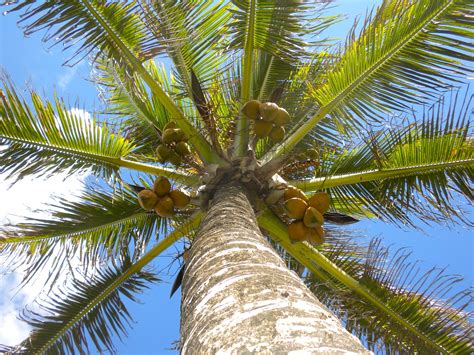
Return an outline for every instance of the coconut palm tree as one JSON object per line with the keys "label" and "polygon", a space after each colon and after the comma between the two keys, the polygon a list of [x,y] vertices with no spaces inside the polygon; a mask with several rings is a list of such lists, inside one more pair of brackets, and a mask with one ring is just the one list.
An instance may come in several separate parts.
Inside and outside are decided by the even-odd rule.
{"label": "coconut palm tree", "polygon": [[[452,88],[461,85],[471,71],[474,4],[467,0],[388,0],[349,33],[345,45],[335,49],[319,35],[338,19],[322,14],[327,1],[259,0],[209,1],[113,1],[77,0],[36,2],[28,0],[9,3],[8,11],[23,11],[21,21],[27,34],[46,29],[45,38],[74,51],[71,63],[90,57],[95,80],[106,102],[106,110],[85,121],[58,98],[50,103],[33,91],[24,99],[4,75],[0,111],[0,144],[8,146],[0,152],[0,172],[14,176],[91,173],[100,181],[89,185],[79,201],[58,200],[53,206],[52,219],[40,219],[5,229],[0,241],[0,254],[25,271],[24,286],[47,272],[49,293],[38,301],[37,307],[21,315],[34,328],[26,340],[7,351],[33,353],[87,352],[90,345],[114,352],[113,339],[124,335],[130,316],[123,302],[159,279],[147,266],[177,241],[185,241],[183,254],[180,350],[184,353],[313,351],[327,353],[348,351],[366,353],[368,349],[390,352],[471,353],[471,327],[466,307],[471,294],[450,292],[458,278],[433,270],[420,275],[404,250],[392,253],[377,240],[361,245],[344,225],[367,217],[418,229],[421,221],[429,223],[470,223],[457,206],[473,196],[470,183],[473,176],[474,152],[469,130],[470,95]],[[74,259],[83,266],[65,277]],[[422,112],[413,117],[412,109],[422,107]]]}

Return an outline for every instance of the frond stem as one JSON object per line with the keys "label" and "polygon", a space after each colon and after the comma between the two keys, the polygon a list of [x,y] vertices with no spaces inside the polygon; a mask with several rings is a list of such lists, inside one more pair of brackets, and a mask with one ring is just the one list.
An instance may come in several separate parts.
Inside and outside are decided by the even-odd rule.
{"label": "frond stem", "polygon": [[288,182],[304,191],[311,191],[333,187],[337,186],[354,184],[377,180],[381,180],[409,176],[427,174],[431,172],[446,169],[453,169],[458,167],[474,165],[474,159],[468,159],[464,160],[459,160],[448,162],[436,163],[389,169],[373,170],[349,174],[321,177],[309,180],[296,180]]}
{"label": "frond stem", "polygon": [[267,209],[267,210],[258,216],[258,222],[261,227],[268,231],[271,238],[282,245],[288,252],[291,255],[312,272],[318,272],[318,267],[320,267],[348,288],[362,296],[365,300],[381,310],[400,325],[407,328],[438,352],[444,353],[448,352],[442,346],[438,344],[417,328],[393,310],[369,290],[328,259],[316,249],[310,246],[306,242],[292,244],[289,239],[287,231],[287,227],[274,213]]}
{"label": "frond stem", "polygon": [[[250,0],[249,7],[247,33],[244,46],[244,50],[242,58],[242,77],[241,98],[244,103],[250,100],[252,84],[252,76],[255,48],[254,50],[256,10],[256,0]],[[243,156],[246,152],[249,139],[248,124],[248,119],[241,113],[238,118],[234,141],[234,155],[239,156]]]}
{"label": "frond stem", "polygon": [[38,349],[38,353],[44,353],[75,324],[98,304],[107,297],[125,281],[134,274],[138,272],[155,258],[168,248],[175,242],[186,235],[189,230],[197,227],[199,224],[203,213],[199,212],[189,218],[187,222],[186,222],[176,229],[160,242],[153,247],[136,262],[132,265],[110,285],[106,288],[97,296],[89,302],[87,306],[80,311],[75,317],[68,322],[40,349]]}
{"label": "frond stem", "polygon": [[213,151],[211,146],[197,130],[187,119],[182,112],[168,95],[162,88],[153,78],[143,65],[123,42],[106,21],[88,0],[81,0],[85,6],[114,42],[133,68],[140,75],[150,88],[153,93],[163,105],[170,113],[173,119],[189,138],[191,143],[200,154],[205,161],[211,163],[221,163],[222,159]]}
{"label": "frond stem", "polygon": [[275,149],[266,154],[262,163],[267,163],[272,159],[291,150],[294,146],[316,126],[318,122],[331,112],[351,93],[375,72],[379,69],[401,51],[416,38],[419,34],[423,32],[424,28],[442,14],[453,4],[454,0],[448,0],[445,5],[428,17],[423,21],[404,37],[400,39],[399,44],[395,46],[364,71],[361,75],[348,85],[336,96],[330,101],[321,107],[309,120],[304,123],[286,139],[280,144],[275,146]]}

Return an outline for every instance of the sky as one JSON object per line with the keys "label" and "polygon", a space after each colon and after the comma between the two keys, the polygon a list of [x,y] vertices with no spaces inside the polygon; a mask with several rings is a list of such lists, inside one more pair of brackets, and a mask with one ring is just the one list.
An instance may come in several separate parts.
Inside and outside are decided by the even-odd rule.
{"label": "sky", "polygon": [[[50,44],[43,44],[38,33],[26,39],[16,25],[18,19],[16,13],[0,17],[0,67],[8,73],[19,90],[32,86],[46,97],[51,98],[55,92],[67,102],[71,108],[81,109],[86,114],[102,108],[97,91],[88,80],[89,74],[88,62],[84,61],[73,67],[62,66],[71,54],[62,52],[60,43],[50,49]],[[474,280],[472,254],[474,243],[471,233],[466,226],[457,226],[450,229],[445,226],[424,227],[424,233],[402,229],[375,221],[364,221],[356,224],[355,231],[364,235],[382,237],[385,245],[393,245],[394,250],[398,247],[409,247],[418,260],[424,261],[426,269],[432,266],[446,267],[450,273],[463,275],[465,279],[462,285],[465,289],[472,285]],[[175,250],[170,249],[168,253],[157,260],[153,266],[156,271],[164,270],[159,276],[164,277],[164,282],[154,286],[139,297],[141,302],[128,304],[135,321],[123,343],[117,341],[117,351],[121,354],[153,354],[171,353],[172,342],[179,339],[179,291],[169,300],[169,293],[175,268],[168,271],[168,265],[173,259]],[[43,212],[33,212],[47,202],[51,195],[79,193],[83,187],[84,176],[65,179],[61,175],[47,181],[26,180],[9,189],[11,182],[0,175],[0,226],[10,221],[15,223],[29,216]],[[37,285],[19,291],[14,287],[20,277],[16,274],[4,275],[0,274],[0,343],[12,345],[22,340],[29,333],[26,325],[17,320],[16,316],[21,306],[32,301],[41,288]],[[347,14],[347,19],[333,28],[331,37],[343,38],[356,15],[364,15],[367,9],[380,2],[379,0],[342,0],[334,2],[339,5],[330,12]]]}

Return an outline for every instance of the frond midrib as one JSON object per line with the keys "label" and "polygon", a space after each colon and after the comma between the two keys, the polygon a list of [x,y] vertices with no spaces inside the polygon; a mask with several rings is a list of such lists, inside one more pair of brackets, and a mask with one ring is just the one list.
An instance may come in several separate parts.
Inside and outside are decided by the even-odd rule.
{"label": "frond midrib", "polygon": [[56,234],[46,235],[31,236],[19,237],[8,237],[5,239],[0,241],[0,245],[30,243],[32,243],[45,240],[71,238],[87,234],[93,232],[99,231],[102,229],[119,224],[124,223],[135,220],[137,220],[141,217],[146,217],[148,212],[140,212],[114,221],[105,223],[97,226],[75,231]]}
{"label": "frond midrib", "polygon": [[448,168],[452,169],[457,167],[468,166],[474,164],[474,159],[465,159],[447,162],[433,163],[386,169],[379,169],[347,174],[322,177],[306,181],[304,180],[294,180],[289,183],[306,191],[328,188],[344,185],[356,184],[370,181],[387,179],[401,177],[412,176],[418,174],[422,175]]}
{"label": "frond midrib", "polygon": [[274,213],[267,209],[265,212],[260,214],[258,218],[258,222],[261,227],[265,229],[274,240],[282,245],[287,251],[291,255],[311,271],[316,270],[315,265],[316,264],[352,291],[356,292],[377,308],[384,312],[401,325],[408,329],[433,348],[442,353],[447,353],[446,349],[420,330],[409,321],[385,304],[378,297],[352,277],[334,264],[316,249],[307,245],[306,243],[298,243],[292,244],[289,239],[286,226]]}
{"label": "frond midrib", "polygon": [[28,145],[32,145],[54,151],[61,151],[66,153],[70,153],[70,155],[81,156],[90,158],[99,162],[105,162],[115,164],[117,157],[115,156],[96,153],[91,153],[86,151],[63,146],[58,145],[47,142],[43,142],[35,140],[29,140],[7,135],[0,134],[0,139],[3,139]]}
{"label": "frond midrib", "polygon": [[137,72],[147,84],[152,92],[170,113],[176,123],[190,139],[196,149],[204,159],[210,162],[222,163],[222,158],[213,151],[211,146],[197,130],[187,119],[182,112],[170,97],[143,66],[142,64],[129,49],[124,42],[120,38],[110,27],[107,22],[96,9],[88,0],[81,0],[83,4],[103,29],[109,34],[113,41],[119,48],[127,59],[129,63]]}
{"label": "frond midrib", "polygon": [[158,175],[166,175],[178,181],[186,183],[196,183],[199,178],[195,175],[190,175],[177,169],[168,169],[163,167],[159,167],[139,162],[129,160],[114,156],[95,153],[88,153],[88,152],[62,146],[52,144],[48,142],[47,143],[35,141],[31,141],[15,137],[0,135],[0,138],[28,145],[33,145],[52,151],[60,151],[66,153],[70,153],[71,156],[79,156],[88,158],[101,163],[105,163],[119,167],[127,168],[142,172]]}
{"label": "frond midrib", "polygon": [[359,86],[376,71],[389,61],[399,52],[408,45],[422,32],[424,28],[441,15],[453,4],[453,0],[448,0],[446,4],[438,11],[429,17],[413,30],[399,40],[399,44],[393,48],[368,68],[358,77],[354,81],[348,85],[335,97],[331,101],[320,107],[316,113],[309,120],[304,123],[290,136],[278,146],[275,151],[265,155],[262,162],[267,163],[272,159],[290,149],[300,141],[314,126],[337,106],[351,92]]}
{"label": "frond midrib", "polygon": [[176,229],[160,242],[153,247],[136,262],[132,265],[121,275],[98,295],[91,300],[84,309],[79,312],[75,317],[68,322],[58,331],[56,335],[51,338],[42,348],[38,350],[38,353],[43,353],[49,349],[53,344],[82,318],[98,304],[109,295],[133,274],[138,272],[155,258],[169,247],[176,241],[186,235],[186,231],[190,228],[197,227],[202,217],[202,213],[197,213],[191,217],[188,221],[178,228]]}

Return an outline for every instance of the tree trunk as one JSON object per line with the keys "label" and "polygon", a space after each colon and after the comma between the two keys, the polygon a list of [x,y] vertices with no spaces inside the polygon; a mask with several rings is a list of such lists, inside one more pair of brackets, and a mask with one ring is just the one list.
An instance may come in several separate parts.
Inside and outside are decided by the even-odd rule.
{"label": "tree trunk", "polygon": [[306,353],[369,353],[361,344],[359,340],[344,329],[337,318],[328,311],[312,294],[297,275],[286,267],[283,261],[261,234],[251,205],[243,187],[235,183],[221,186],[217,191],[190,250],[190,258],[186,267],[182,287],[181,322],[181,348],[183,354],[246,353],[280,354],[295,351]]}

